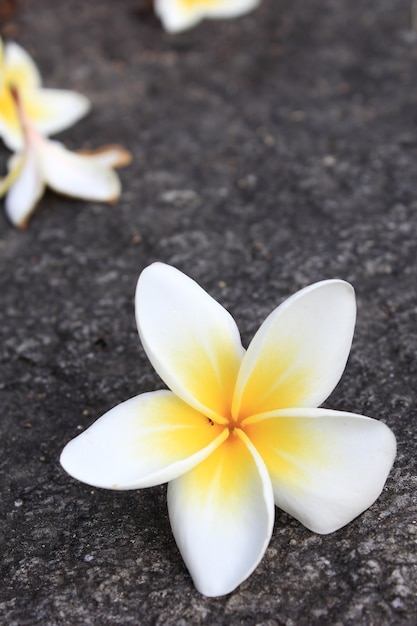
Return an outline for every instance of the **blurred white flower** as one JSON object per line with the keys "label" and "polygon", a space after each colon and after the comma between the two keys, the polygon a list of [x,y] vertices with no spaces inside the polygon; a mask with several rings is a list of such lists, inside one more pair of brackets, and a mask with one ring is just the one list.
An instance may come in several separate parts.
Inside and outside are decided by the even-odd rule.
{"label": "blurred white flower", "polygon": [[109,202],[115,202],[120,195],[121,187],[119,178],[112,168],[127,165],[131,160],[130,152],[119,146],[108,146],[86,153],[69,152],[61,143],[47,139],[39,133],[27,115],[20,100],[20,94],[12,87],[11,95],[24,140],[23,148],[10,158],[8,163],[9,171],[8,175],[0,181],[0,197],[6,195],[5,210],[11,222],[20,228],[25,228],[31,215],[47,186],[59,193],[82,199]]}
{"label": "blurred white flower", "polygon": [[14,42],[3,43],[0,38],[0,136],[8,147],[12,150],[20,150],[23,145],[23,137],[21,125],[11,91],[12,86],[17,89],[27,117],[35,129],[44,135],[49,135],[63,130],[71,126],[89,111],[90,103],[86,97],[78,93],[68,90],[46,89],[42,87],[40,74],[34,62],[25,50]]}
{"label": "blurred white flower", "polygon": [[249,12],[254,9],[260,4],[260,0],[155,0],[155,11],[161,20],[165,29],[169,32],[174,33],[182,31],[192,27],[205,18],[231,18],[239,16]]}

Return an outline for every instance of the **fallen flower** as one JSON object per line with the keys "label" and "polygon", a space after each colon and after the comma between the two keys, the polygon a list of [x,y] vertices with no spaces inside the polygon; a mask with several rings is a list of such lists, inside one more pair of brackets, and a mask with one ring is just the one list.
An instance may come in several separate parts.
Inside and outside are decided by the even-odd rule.
{"label": "fallen flower", "polygon": [[162,22],[164,27],[168,32],[175,33],[185,30],[194,26],[204,18],[231,18],[243,15],[254,9],[260,4],[260,0],[155,0],[155,11]]}
{"label": "fallen flower", "polygon": [[109,146],[85,153],[76,153],[68,151],[61,143],[44,138],[34,127],[26,115],[17,90],[11,89],[24,137],[24,149],[9,159],[9,174],[0,181],[0,198],[6,194],[5,209],[10,221],[20,228],[25,228],[31,215],[47,186],[59,193],[86,200],[115,202],[120,195],[121,187],[119,178],[112,168],[121,167],[131,162],[131,154],[120,146]]}
{"label": "fallen flower", "polygon": [[61,464],[70,475],[90,485],[114,489],[135,489],[168,482],[168,513],[176,542],[198,590],[209,597],[229,593],[248,577],[260,561],[268,545],[274,522],[274,503],[317,533],[330,533],[342,527],[368,508],[381,492],[395,456],[396,446],[394,434],[383,423],[360,415],[316,407],[332,392],[344,369],[352,341],[356,310],[353,287],[341,280],[326,280],[304,288],[279,306],[264,321],[245,353],[236,324],[228,312],[190,278],[172,267],[157,262],[144,270],[139,278],[136,293],[136,317],[142,344],[153,366],[170,389],[141,394],[112,409],[66,446],[61,455]]}
{"label": "fallen flower", "polygon": [[25,50],[15,42],[8,42],[4,46],[0,38],[0,135],[8,147],[13,150],[20,150],[23,145],[23,137],[20,123],[11,91],[12,86],[19,92],[23,107],[30,122],[42,135],[50,135],[68,128],[86,114],[90,108],[90,103],[86,97],[73,91],[42,88],[41,76],[34,62]]}

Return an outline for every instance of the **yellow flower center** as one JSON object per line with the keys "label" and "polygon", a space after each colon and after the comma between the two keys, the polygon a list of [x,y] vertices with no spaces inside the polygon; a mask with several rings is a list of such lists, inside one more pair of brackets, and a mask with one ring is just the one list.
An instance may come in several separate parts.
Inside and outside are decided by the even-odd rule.
{"label": "yellow flower center", "polygon": [[[231,435],[235,434],[235,431],[239,429],[240,430],[244,431],[244,426],[239,418],[236,419],[231,416],[229,416],[224,418],[228,421],[227,422],[220,425],[229,430],[229,435]],[[208,417],[207,418],[208,421],[213,427],[216,422],[212,419]]]}

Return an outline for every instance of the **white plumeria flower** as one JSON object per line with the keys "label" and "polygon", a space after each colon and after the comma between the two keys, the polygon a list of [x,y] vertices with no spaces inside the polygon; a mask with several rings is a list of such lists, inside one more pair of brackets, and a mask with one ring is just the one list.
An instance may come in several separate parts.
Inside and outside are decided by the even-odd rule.
{"label": "white plumeria flower", "polygon": [[129,489],[148,487],[169,481],[167,506],[175,539],[198,590],[209,597],[229,593],[251,574],[263,556],[272,534],[275,504],[315,532],[326,534],[339,529],[368,508],[381,493],[396,453],[395,435],[382,422],[356,414],[317,408],[332,391],[344,370],[351,344],[355,320],[355,300],[353,288],[342,280],[326,280],[302,289],[271,313],[244,352],[236,324],[228,312],[192,280],[170,266],[158,263],[143,270],[136,289],[136,318],[143,347],[157,372],[172,391],[157,391],[140,395],[116,406],[65,447],[61,457],[62,466],[74,477],[98,488]]}
{"label": "white plumeria flower", "polygon": [[9,161],[9,174],[0,181],[0,197],[6,194],[5,207],[6,213],[12,223],[19,228],[25,228],[31,215],[47,186],[59,193],[86,200],[115,202],[120,195],[121,187],[119,178],[112,168],[127,165],[131,159],[130,153],[119,146],[110,146],[86,153],[76,153],[68,151],[61,143],[47,139],[36,130],[27,117],[20,101],[20,96],[15,89],[11,89],[21,123],[25,141],[23,151],[16,154]]}
{"label": "white plumeria flower", "polygon": [[24,140],[19,118],[11,91],[12,86],[18,90],[27,116],[33,126],[44,135],[49,135],[63,130],[69,127],[86,114],[90,108],[90,103],[86,97],[73,91],[42,88],[41,78],[38,70],[32,59],[22,47],[12,41],[3,45],[0,38],[0,135],[8,147],[13,150],[22,149]]}
{"label": "white plumeria flower", "polygon": [[260,4],[260,0],[155,0],[155,11],[161,20],[165,29],[169,32],[175,33],[185,30],[194,26],[204,18],[232,18],[245,14],[254,9]]}

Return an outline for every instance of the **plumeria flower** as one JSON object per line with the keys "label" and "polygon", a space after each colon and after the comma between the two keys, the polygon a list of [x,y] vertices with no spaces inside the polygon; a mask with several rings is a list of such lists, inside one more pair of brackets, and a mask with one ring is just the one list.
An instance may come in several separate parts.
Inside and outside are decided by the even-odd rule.
{"label": "plumeria flower", "polygon": [[165,29],[169,32],[175,33],[193,27],[204,18],[230,18],[239,16],[245,14],[254,9],[260,4],[260,0],[155,0],[155,10],[162,22]]}
{"label": "plumeria flower", "polygon": [[25,142],[24,149],[9,160],[9,174],[0,181],[0,198],[6,194],[5,207],[7,215],[12,223],[21,228],[25,228],[31,215],[47,186],[59,193],[87,200],[113,202],[119,197],[121,189],[120,180],[112,168],[127,165],[131,159],[130,153],[119,146],[110,146],[86,153],[76,153],[68,151],[61,143],[47,139],[37,131],[27,116],[16,90],[11,89],[21,123]]}
{"label": "plumeria flower", "polygon": [[326,280],[304,288],[275,309],[261,326],[246,351],[242,347],[238,329],[230,314],[191,279],[172,267],[157,262],[143,271],[136,289],[136,315],[140,337],[151,363],[170,389],[141,394],[113,408],[63,449],[61,465],[74,477],[98,488],[129,489],[148,487],[169,481],[168,492],[169,515],[176,542],[198,590],[209,597],[229,593],[250,575],[260,561],[268,545],[274,523],[274,503],[314,532],[326,534],[337,530],[368,508],[381,492],[395,456],[396,446],[394,435],[383,423],[360,415],[316,407],[330,394],[344,370],[351,344],[355,320],[354,288],[342,280]]}
{"label": "plumeria flower", "polygon": [[89,111],[90,105],[86,97],[73,91],[42,88],[41,76],[34,62],[24,49],[14,42],[8,42],[4,46],[0,38],[0,135],[8,147],[13,150],[20,150],[23,146],[24,140],[19,118],[11,91],[12,86],[18,90],[27,116],[34,128],[44,135],[49,135],[63,130],[71,126]]}

